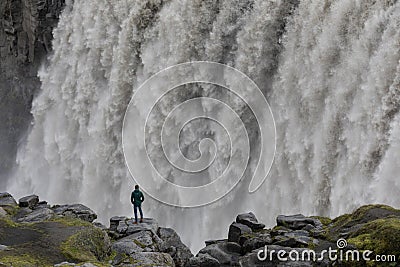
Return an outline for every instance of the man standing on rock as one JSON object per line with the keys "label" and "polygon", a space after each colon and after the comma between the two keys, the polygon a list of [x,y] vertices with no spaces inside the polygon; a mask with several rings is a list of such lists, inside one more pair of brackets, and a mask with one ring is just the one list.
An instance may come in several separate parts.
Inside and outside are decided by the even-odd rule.
{"label": "man standing on rock", "polygon": [[140,215],[140,223],[144,222],[143,221],[143,214],[142,210],[141,205],[144,200],[144,196],[142,192],[139,189],[139,185],[135,185],[135,189],[131,194],[131,203],[132,203],[134,207],[135,223],[136,225],[138,221],[137,213],[137,209],[139,209]]}

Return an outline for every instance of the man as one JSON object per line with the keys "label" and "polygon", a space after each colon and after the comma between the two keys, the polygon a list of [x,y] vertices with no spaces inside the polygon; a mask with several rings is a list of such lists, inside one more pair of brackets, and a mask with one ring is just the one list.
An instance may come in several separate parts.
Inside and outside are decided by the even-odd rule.
{"label": "man", "polygon": [[144,222],[143,221],[143,214],[142,210],[141,205],[144,200],[144,196],[142,192],[139,189],[139,185],[135,185],[135,189],[131,194],[131,203],[132,203],[134,207],[135,223],[136,225],[138,221],[137,213],[137,209],[139,209],[140,215],[140,223]]}

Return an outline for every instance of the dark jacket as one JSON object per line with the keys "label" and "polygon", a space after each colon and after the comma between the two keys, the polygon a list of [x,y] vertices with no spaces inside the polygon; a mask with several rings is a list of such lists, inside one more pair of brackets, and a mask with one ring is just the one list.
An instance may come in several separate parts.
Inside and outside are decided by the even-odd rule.
{"label": "dark jacket", "polygon": [[140,206],[141,204],[144,200],[144,196],[142,192],[138,189],[135,189],[131,194],[131,203],[136,206]]}

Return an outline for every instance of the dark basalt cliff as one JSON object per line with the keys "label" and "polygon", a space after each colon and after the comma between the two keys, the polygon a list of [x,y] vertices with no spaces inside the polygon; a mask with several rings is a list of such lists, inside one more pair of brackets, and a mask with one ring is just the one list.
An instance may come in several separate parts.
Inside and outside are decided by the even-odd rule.
{"label": "dark basalt cliff", "polygon": [[[43,62],[49,52],[51,52],[52,30],[57,24],[59,16],[65,4],[65,0],[0,0],[0,126],[0,166],[0,177],[6,174],[12,167],[15,158],[15,154],[17,147],[17,143],[21,136],[26,130],[31,120],[30,109],[33,96],[40,87],[40,82],[37,76],[38,69]],[[0,183],[5,181],[0,179]]]}

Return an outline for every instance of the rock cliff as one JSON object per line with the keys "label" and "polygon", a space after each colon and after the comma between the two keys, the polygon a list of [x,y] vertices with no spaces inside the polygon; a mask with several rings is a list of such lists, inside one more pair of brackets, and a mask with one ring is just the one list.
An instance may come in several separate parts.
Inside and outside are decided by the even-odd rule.
{"label": "rock cliff", "polygon": [[0,3],[0,126],[0,152],[0,177],[8,172],[14,163],[17,144],[21,136],[26,130],[31,120],[30,112],[33,95],[37,92],[40,87],[40,83],[37,73],[47,54],[51,52],[52,32],[53,28],[57,25],[58,19],[66,0],[2,0]]}

